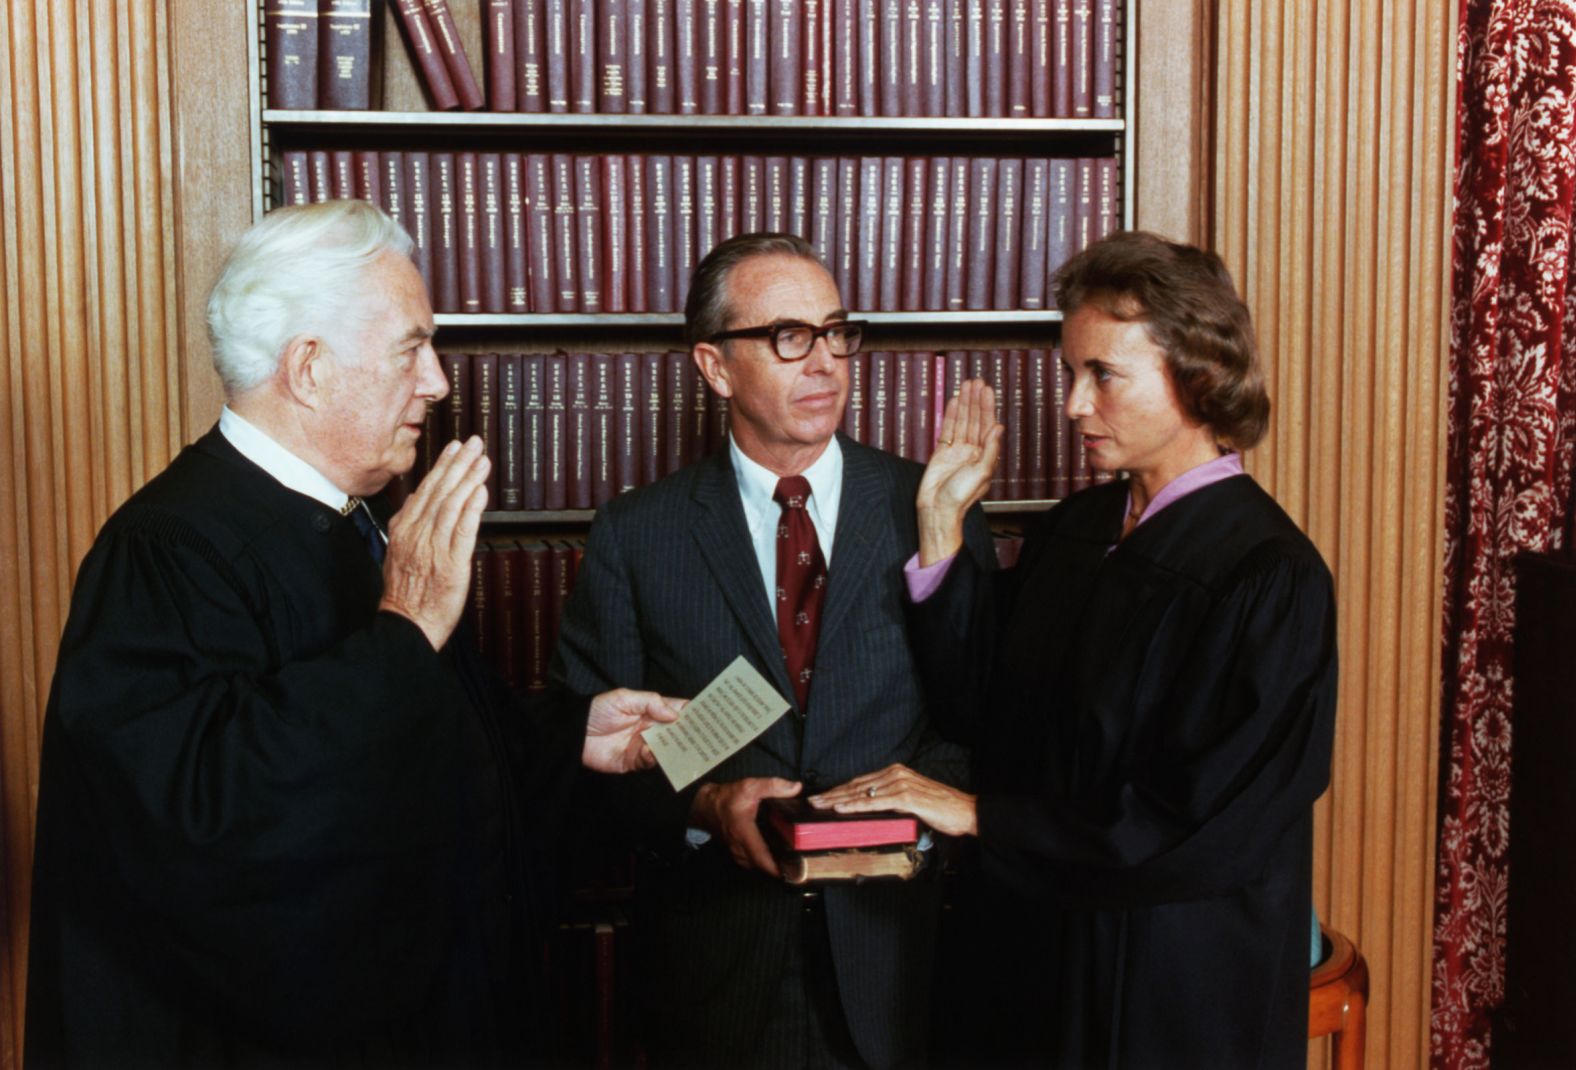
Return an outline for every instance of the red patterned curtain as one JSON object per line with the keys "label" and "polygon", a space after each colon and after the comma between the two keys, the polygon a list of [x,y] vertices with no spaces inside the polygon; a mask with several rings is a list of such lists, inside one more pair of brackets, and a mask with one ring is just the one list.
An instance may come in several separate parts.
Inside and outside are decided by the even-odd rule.
{"label": "red patterned curtain", "polygon": [[1522,550],[1557,550],[1566,543],[1572,506],[1572,448],[1576,441],[1576,303],[1572,219],[1576,180],[1576,0],[1460,0],[1458,129],[1445,534],[1444,664],[1432,1010],[1432,1066],[1451,1069],[1489,1066],[1489,1015],[1503,993],[1513,684],[1514,556]]}

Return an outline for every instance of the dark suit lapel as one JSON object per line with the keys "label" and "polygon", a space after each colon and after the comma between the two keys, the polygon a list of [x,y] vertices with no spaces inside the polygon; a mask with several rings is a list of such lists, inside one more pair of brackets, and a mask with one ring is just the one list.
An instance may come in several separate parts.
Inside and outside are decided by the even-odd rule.
{"label": "dark suit lapel", "polygon": [[759,564],[753,551],[728,451],[721,449],[705,460],[697,473],[693,496],[698,507],[691,531],[701,553],[737,619],[742,633],[757,650],[757,664],[767,666],[767,676],[782,695],[793,697],[778,639],[775,620],[764,596]]}
{"label": "dark suit lapel", "polygon": [[843,442],[844,471],[827,593],[817,645],[823,647],[835,641],[837,630],[853,606],[865,597],[879,560],[882,540],[890,537],[890,482],[871,454]]}

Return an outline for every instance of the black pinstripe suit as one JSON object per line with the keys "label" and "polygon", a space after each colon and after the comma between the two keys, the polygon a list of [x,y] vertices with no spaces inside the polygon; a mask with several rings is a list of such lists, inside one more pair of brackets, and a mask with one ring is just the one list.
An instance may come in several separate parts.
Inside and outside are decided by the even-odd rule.
{"label": "black pinstripe suit", "polygon": [[[586,693],[621,684],[691,697],[741,653],[785,696],[792,696],[759,566],[750,542],[733,468],[725,449],[656,484],[622,495],[599,512],[561,629],[553,676]],[[922,467],[842,438],[843,484],[807,716],[795,710],[706,778],[722,782],[758,775],[802,780],[807,793],[898,760],[951,783],[964,775],[964,753],[939,739],[929,724],[903,619],[902,564],[918,549],[913,501]],[[781,980],[779,964],[799,927],[797,896],[769,877],[739,869],[716,841],[699,850],[686,849],[683,837],[694,789],[676,794],[657,770],[605,784],[614,817],[644,845],[636,923],[649,967],[640,993],[653,1015],[648,1037],[657,1051],[735,1065],[749,1057]],[[824,906],[841,1003],[860,1055],[872,1068],[912,1063],[924,1058],[937,905],[936,882],[920,881],[828,887]],[[977,511],[968,524],[970,547],[984,562],[990,560],[988,531]]]}

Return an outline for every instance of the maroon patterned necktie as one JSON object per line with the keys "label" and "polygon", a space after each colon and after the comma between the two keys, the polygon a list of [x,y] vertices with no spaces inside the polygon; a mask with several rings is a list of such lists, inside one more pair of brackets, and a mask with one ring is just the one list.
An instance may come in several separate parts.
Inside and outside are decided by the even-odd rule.
{"label": "maroon patterned necktie", "polygon": [[776,608],[779,637],[800,713],[806,712],[816,650],[821,609],[824,601],[827,571],[813,522],[806,508],[811,489],[804,476],[783,477],[778,483],[773,497],[782,507],[777,539]]}

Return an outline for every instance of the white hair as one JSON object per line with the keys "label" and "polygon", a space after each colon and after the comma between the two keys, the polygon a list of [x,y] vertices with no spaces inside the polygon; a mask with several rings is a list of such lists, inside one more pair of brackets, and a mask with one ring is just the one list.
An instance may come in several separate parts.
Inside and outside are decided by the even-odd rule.
{"label": "white hair", "polygon": [[360,301],[364,271],[386,251],[408,257],[414,243],[401,227],[373,205],[361,200],[333,200],[277,209],[247,231],[229,255],[207,302],[207,322],[214,362],[228,396],[242,394],[273,376],[286,343],[301,336],[324,336],[345,326],[348,314]]}

